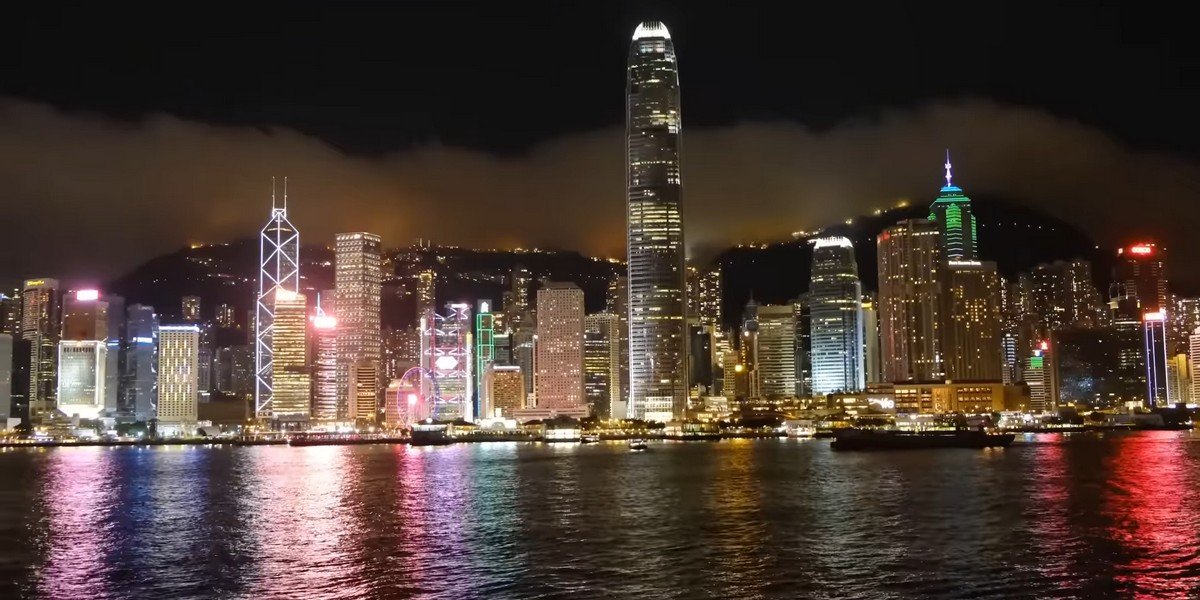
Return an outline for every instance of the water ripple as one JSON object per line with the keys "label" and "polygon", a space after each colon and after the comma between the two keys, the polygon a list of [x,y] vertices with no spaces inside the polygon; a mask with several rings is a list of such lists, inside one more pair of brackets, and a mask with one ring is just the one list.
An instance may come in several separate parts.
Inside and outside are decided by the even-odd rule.
{"label": "water ripple", "polygon": [[873,454],[833,453],[825,442],[785,440],[658,444],[646,453],[628,453],[621,444],[575,445],[486,444],[428,448],[389,446],[285,448],[257,447],[72,448],[0,451],[0,597],[89,598],[686,598],[1192,598],[1200,589],[1200,437],[1169,432],[1107,435],[1027,436],[1006,450]]}

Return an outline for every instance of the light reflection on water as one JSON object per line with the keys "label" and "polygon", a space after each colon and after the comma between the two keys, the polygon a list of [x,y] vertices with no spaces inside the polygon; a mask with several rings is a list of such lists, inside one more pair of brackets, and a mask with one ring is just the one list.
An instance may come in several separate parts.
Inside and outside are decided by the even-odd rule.
{"label": "light reflection on water", "polygon": [[417,448],[403,446],[80,448],[0,451],[0,597],[97,598],[336,598],[621,597],[686,598],[1097,597],[1192,598],[1200,594],[1200,437],[1184,433],[1031,436],[1004,450],[834,454],[826,442],[785,440],[654,444],[648,453],[629,453],[623,444],[572,445],[488,444]]}

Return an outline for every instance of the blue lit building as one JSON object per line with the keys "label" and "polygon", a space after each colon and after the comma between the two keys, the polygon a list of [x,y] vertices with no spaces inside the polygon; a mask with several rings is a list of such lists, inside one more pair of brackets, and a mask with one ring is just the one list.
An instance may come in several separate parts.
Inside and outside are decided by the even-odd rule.
{"label": "blue lit building", "polygon": [[154,418],[157,398],[157,375],[159,320],[152,307],[140,304],[128,306],[124,339],[125,357],[121,379],[119,412],[126,417],[132,416],[134,421],[147,421]]}

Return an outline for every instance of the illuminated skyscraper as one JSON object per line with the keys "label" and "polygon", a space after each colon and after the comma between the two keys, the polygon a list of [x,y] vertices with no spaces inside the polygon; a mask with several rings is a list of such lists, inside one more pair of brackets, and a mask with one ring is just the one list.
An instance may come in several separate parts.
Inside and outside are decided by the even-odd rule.
{"label": "illuminated skyscraper", "polygon": [[1170,309],[1165,263],[1166,250],[1158,247],[1155,243],[1147,242],[1134,244],[1118,249],[1118,257],[1114,269],[1114,285],[1121,285],[1130,302],[1118,307],[1118,319],[1138,321],[1144,313],[1166,311]]}
{"label": "illuminated skyscraper", "polygon": [[938,197],[931,206],[929,220],[937,223],[943,246],[943,255],[946,260],[961,261],[978,261],[976,223],[969,198],[964,195],[962,189],[952,184],[950,156],[948,149],[946,153],[945,173],[946,185],[942,188]]}
{"label": "illuminated skyscraper", "polygon": [[215,319],[216,325],[221,328],[237,328],[236,313],[234,306],[230,304],[219,304],[216,308]]}
{"label": "illuminated skyscraper", "polygon": [[13,345],[14,339],[12,335],[6,331],[0,330],[0,430],[6,430],[8,426],[8,418],[16,416],[12,404],[13,366]]}
{"label": "illuminated skyscraper", "polygon": [[753,363],[757,378],[758,394],[764,398],[788,398],[794,396],[796,389],[796,344],[796,320],[792,303],[784,305],[757,305],[757,334],[753,336],[756,346]]}
{"label": "illuminated skyscraper", "polygon": [[1143,352],[1142,356],[1146,372],[1147,391],[1146,402],[1149,407],[1163,407],[1169,405],[1170,392],[1167,365],[1169,358],[1166,337],[1166,315],[1163,311],[1146,312],[1143,316]]}
{"label": "illuminated skyscraper", "polygon": [[1167,363],[1168,388],[1168,404],[1174,406],[1191,402],[1191,378],[1189,374],[1188,355],[1182,353],[1170,356]]}
{"label": "illuminated skyscraper", "polygon": [[100,299],[98,291],[94,290],[80,290],[65,297],[63,304],[63,321],[62,340],[106,340],[109,336],[109,325],[110,321],[108,312],[109,306],[106,300]]}
{"label": "illuminated skyscraper", "polygon": [[272,368],[273,394],[272,417],[280,421],[288,422],[309,420],[311,395],[309,367],[307,359],[307,338],[308,320],[306,296],[281,290],[275,294],[273,335],[272,340]]}
{"label": "illuminated skyscraper", "polygon": [[858,275],[853,245],[846,237],[828,237],[815,240],[812,258],[811,281],[808,293],[812,374],[812,394],[823,395],[838,391],[848,392],[862,390],[865,385],[864,355],[862,335],[863,325],[861,284]]}
{"label": "illuminated skyscraper", "polygon": [[416,290],[416,312],[418,320],[429,311],[434,311],[436,307],[436,273],[431,269],[426,269],[419,272],[416,277],[417,281]]}
{"label": "illuminated skyscraper", "polygon": [[31,420],[38,421],[48,412],[56,409],[57,377],[57,348],[61,332],[61,297],[58,281],[53,279],[34,279],[25,281],[22,296],[22,338],[30,343],[28,404]]}
{"label": "illuminated skyscraper", "polygon": [[282,208],[276,205],[273,180],[271,217],[260,233],[260,266],[255,315],[255,371],[256,375],[255,410],[261,416],[268,416],[273,393],[272,380],[272,348],[275,296],[277,290],[299,294],[299,232],[289,221],[287,215],[287,195],[285,178]]}
{"label": "illuminated skyscraper", "polygon": [[516,315],[520,315],[530,310],[531,306],[530,299],[530,294],[532,282],[532,274],[524,265],[515,265],[510,275],[512,306],[505,306],[506,312]]}
{"label": "illuminated skyscraper", "polygon": [[610,408],[610,419],[627,419],[628,411],[629,379],[629,352],[630,348],[629,329],[628,288],[628,276],[619,275],[610,281],[606,301],[606,311],[618,315],[619,341],[619,379],[614,390],[613,402]]}
{"label": "illuminated skyscraper", "polygon": [[681,187],[679,163],[681,124],[678,75],[674,48],[667,28],[660,22],[642,22],[635,30],[629,55],[627,89],[627,197],[630,357],[629,416],[663,421],[683,415],[687,400],[684,235],[681,213]]}
{"label": "illuminated skyscraper", "polygon": [[114,295],[109,295],[102,298],[96,289],[84,289],[67,295],[64,299],[62,339],[79,341],[90,340],[105,342],[108,346],[105,370],[107,383],[105,405],[106,409],[114,411],[118,408],[119,360],[124,360],[121,356],[124,325],[124,299]]}
{"label": "illuminated skyscraper", "polygon": [[[1070,328],[1055,330],[1047,346],[1053,348],[1053,373],[1057,384],[1056,397],[1060,403],[1084,403],[1095,408],[1118,408],[1129,402],[1144,402],[1147,390],[1145,370],[1141,363],[1142,331],[1125,328],[1103,327],[1099,328]],[[1040,342],[1035,345],[1035,350],[1040,349]]]}
{"label": "illuminated skyscraper", "polygon": [[941,316],[941,274],[943,270],[938,225],[928,220],[914,219],[902,221],[884,230],[877,238],[878,253],[880,334],[885,380],[892,382],[935,382],[943,378],[940,326]]}
{"label": "illuminated skyscraper", "polygon": [[[324,306],[318,305],[317,313],[312,319],[312,345],[313,349],[312,384],[313,397],[312,404],[312,420],[330,422],[338,419],[338,405],[339,391],[337,383],[337,321],[333,314],[336,307],[334,302],[326,302]],[[325,307],[330,309],[327,313]]]}
{"label": "illuminated skyscraper", "polygon": [[1190,396],[1192,402],[1196,402],[1200,401],[1200,326],[1192,332],[1189,338],[1189,351],[1188,355],[1189,359],[1190,385],[1191,385]]}
{"label": "illuminated skyscraper", "polygon": [[59,342],[57,404],[59,411],[68,416],[75,416],[86,419],[96,419],[104,412],[106,379],[107,347],[105,341],[89,340],[84,341],[64,340]]}
{"label": "illuminated skyscraper", "polygon": [[197,323],[201,321],[201,298],[198,296],[183,296],[181,300],[181,311],[183,321],[191,323]]}
{"label": "illuminated skyscraper", "polygon": [[21,299],[18,292],[16,297],[10,296],[0,293],[0,333],[7,333],[15,340],[20,339],[21,335]]}
{"label": "illuminated skyscraper", "polygon": [[946,378],[953,381],[1000,381],[1002,366],[1000,324],[1000,283],[995,262],[948,261],[942,274],[943,282],[942,298],[943,302],[941,323],[943,362]]}
{"label": "illuminated skyscraper", "polygon": [[864,299],[862,303],[863,327],[863,344],[865,380],[868,384],[883,382],[878,319],[878,304],[873,296],[864,295]]}
{"label": "illuminated skyscraper", "polygon": [[475,380],[474,387],[477,398],[475,402],[475,413],[482,416],[489,415],[484,409],[482,395],[487,392],[482,380],[486,374],[488,365],[496,362],[495,333],[495,316],[492,312],[492,304],[487,299],[477,302],[477,311],[475,316],[474,357],[475,364],[474,371]]}
{"label": "illuminated skyscraper", "polygon": [[511,341],[513,358],[514,363],[520,367],[523,379],[523,389],[527,395],[521,408],[528,404],[528,395],[532,394],[534,387],[534,356],[536,341],[536,328],[531,325],[522,325],[513,332]]}
{"label": "illuminated skyscraper", "polygon": [[135,420],[144,422],[154,418],[157,397],[159,328],[159,320],[152,307],[135,303],[127,308],[125,342],[125,361],[121,378],[121,398],[119,402],[123,412],[133,415]]}
{"label": "illuminated skyscraper", "polygon": [[537,291],[537,325],[535,393],[537,408],[564,411],[578,411],[586,415],[583,366],[584,356],[584,295],[582,290],[573,283],[549,282]]}
{"label": "illuminated skyscraper", "polygon": [[193,433],[197,422],[198,394],[199,327],[195,325],[164,325],[159,327],[158,380],[158,393],[156,415],[160,435],[171,435]]}
{"label": "illuminated skyscraper", "polygon": [[463,419],[469,421],[475,420],[473,397],[472,324],[470,305],[465,303],[449,303],[446,307],[446,314],[429,313],[422,318],[421,357],[421,369],[432,374],[437,384],[435,391],[427,382],[423,382],[422,397],[431,399],[433,417],[440,420]]}
{"label": "illuminated skyscraper", "polygon": [[1090,262],[1083,260],[1072,260],[1037,265],[1032,271],[1030,280],[1029,307],[1037,324],[1036,335],[1040,337],[1049,337],[1051,332],[1070,327],[1093,327],[1101,325],[1099,318],[1102,312],[1100,295],[1093,282]]}
{"label": "illuminated skyscraper", "polygon": [[804,293],[792,303],[796,326],[795,352],[796,356],[795,368],[796,376],[796,390],[795,395],[799,398],[809,398],[813,395],[812,362],[812,340],[809,313],[811,303],[810,294]]}
{"label": "illuminated skyscraper", "polygon": [[[380,236],[371,233],[356,232],[335,235],[335,265],[337,336],[338,356],[339,418],[366,418],[366,385],[369,379],[378,383],[382,375],[381,295],[382,291],[382,245]],[[356,403],[361,407],[357,411],[351,405]]]}
{"label": "illuminated skyscraper", "polygon": [[716,265],[700,274],[698,290],[699,294],[698,303],[698,315],[703,325],[717,328],[721,327],[723,316],[722,312],[723,298],[723,279],[720,265]]}
{"label": "illuminated skyscraper", "polygon": [[1049,345],[1043,342],[1032,353],[1027,359],[1024,371],[1023,378],[1030,390],[1030,409],[1035,412],[1052,411],[1056,409],[1058,395],[1054,369],[1052,367]]}
{"label": "illuminated skyscraper", "polygon": [[617,314],[606,312],[587,315],[584,320],[584,385],[587,402],[592,408],[593,413],[604,418],[611,418],[614,400],[619,401],[620,355],[620,320]]}
{"label": "illuminated skyscraper", "polygon": [[389,380],[400,378],[411,368],[420,364],[421,329],[415,325],[414,326],[396,329],[387,327],[383,329],[383,341],[384,377]]}
{"label": "illuminated skyscraper", "polygon": [[482,394],[485,400],[483,409],[485,418],[498,417],[509,419],[513,418],[515,411],[524,408],[526,394],[523,377],[519,366],[498,365],[493,363],[488,366],[485,372],[484,383],[485,388]]}
{"label": "illuminated skyscraper", "polygon": [[720,265],[715,265],[708,269],[701,269],[691,266],[687,267],[687,295],[688,317],[697,319],[699,324],[704,327],[719,327],[722,319],[722,278]]}

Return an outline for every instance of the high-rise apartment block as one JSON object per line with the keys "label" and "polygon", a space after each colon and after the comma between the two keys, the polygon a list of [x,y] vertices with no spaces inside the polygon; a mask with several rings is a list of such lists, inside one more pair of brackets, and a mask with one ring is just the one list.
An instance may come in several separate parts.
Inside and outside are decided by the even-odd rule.
{"label": "high-rise apartment block", "polygon": [[199,323],[201,320],[201,298],[198,296],[183,296],[181,300],[181,314],[184,322],[193,323]]}
{"label": "high-rise apartment block", "polygon": [[950,381],[1002,381],[1000,292],[1000,282],[995,262],[950,260],[946,263],[943,272],[941,343],[945,376]]}
{"label": "high-rise apartment block", "polygon": [[753,336],[755,348],[753,365],[757,376],[757,390],[760,397],[771,399],[793,397],[796,389],[796,344],[796,321],[793,304],[783,305],[759,305],[756,309],[757,334]]}
{"label": "high-rise apartment block", "polygon": [[604,418],[610,418],[613,413],[613,403],[619,400],[620,360],[620,320],[618,315],[606,311],[585,316],[584,324],[584,381],[586,400],[593,413]]}
{"label": "high-rise apartment block", "polygon": [[[335,264],[337,336],[338,355],[337,376],[340,393],[339,417],[354,419],[373,418],[376,402],[368,402],[368,381],[378,385],[382,375],[381,295],[382,291],[382,243],[379,235],[358,232],[337,234],[335,240]],[[376,394],[383,389],[377,387]]]}
{"label": "high-rise apartment block", "polygon": [[884,230],[878,237],[879,307],[881,345],[885,380],[893,382],[935,382],[943,379],[940,323],[941,319],[941,273],[943,269],[939,228],[937,224],[922,218],[902,221]]}
{"label": "high-rise apartment block", "polygon": [[22,295],[22,317],[21,334],[23,339],[29,342],[29,392],[27,401],[31,419],[38,421],[56,408],[57,380],[57,353],[61,330],[61,296],[58,280],[44,278],[25,280]]}
{"label": "high-rise apartment block", "polygon": [[159,434],[168,436],[193,433],[198,419],[199,329],[197,325],[161,325],[159,329],[159,346],[157,371],[158,379],[157,385],[158,391],[156,414]]}
{"label": "high-rise apartment block", "polygon": [[537,291],[537,343],[535,349],[535,396],[538,409],[552,409],[567,415],[570,411],[586,413],[584,390],[584,295],[582,290],[573,283],[548,282]]}

